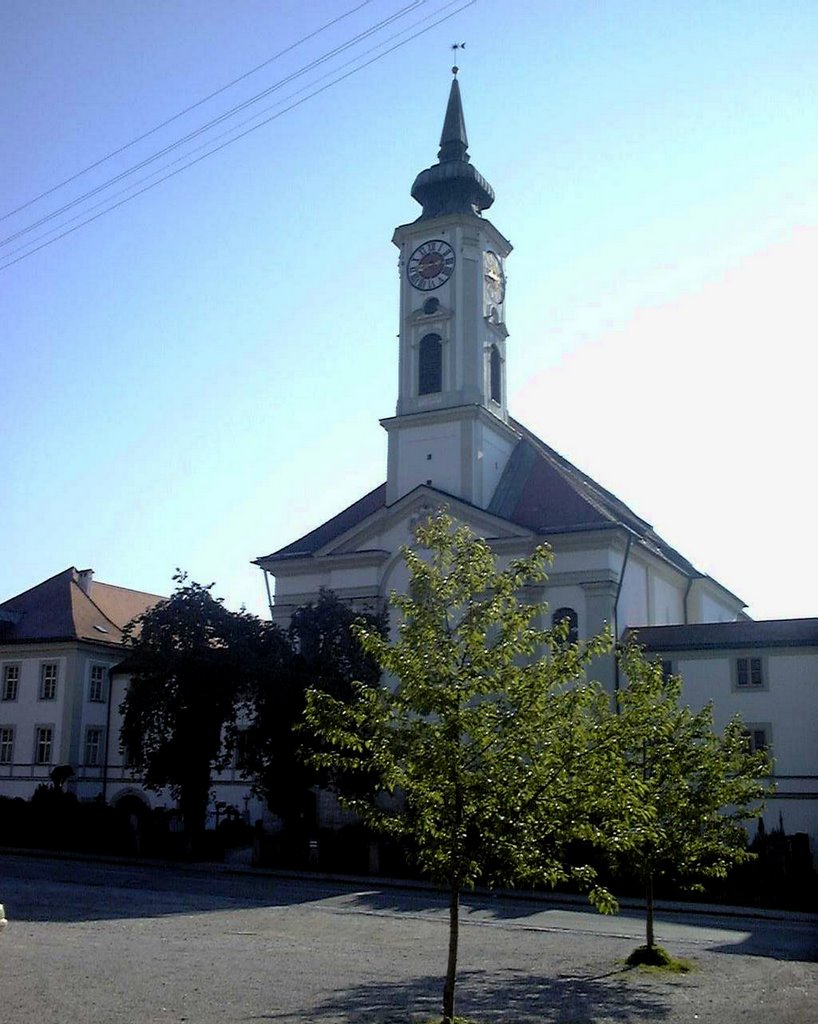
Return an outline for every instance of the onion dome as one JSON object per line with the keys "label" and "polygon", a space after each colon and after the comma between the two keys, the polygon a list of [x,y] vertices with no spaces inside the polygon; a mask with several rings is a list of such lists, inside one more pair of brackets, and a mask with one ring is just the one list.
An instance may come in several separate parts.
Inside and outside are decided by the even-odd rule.
{"label": "onion dome", "polygon": [[440,143],[438,163],[422,171],[416,178],[410,194],[424,208],[419,220],[451,214],[478,214],[491,206],[494,200],[493,189],[482,175],[472,165],[467,151],[468,143],[457,77],[452,82]]}

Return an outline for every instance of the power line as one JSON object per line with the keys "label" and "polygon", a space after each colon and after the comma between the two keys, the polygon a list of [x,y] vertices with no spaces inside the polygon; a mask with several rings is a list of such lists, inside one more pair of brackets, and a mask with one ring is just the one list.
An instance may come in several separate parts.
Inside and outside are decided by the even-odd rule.
{"label": "power line", "polygon": [[329,21],[241,75],[175,114],[148,131],[83,168],[57,184],[8,212],[0,216],[0,222],[25,209],[104,163],[159,131],[262,69],[368,5],[373,0],[363,0],[358,5]]}
{"label": "power line", "polygon": [[[132,190],[156,177],[175,165],[187,159],[195,153],[210,146],[218,140],[231,135],[247,125],[249,125],[264,114],[268,113],[302,93],[312,88],[319,82],[338,73],[342,69],[358,62],[364,57],[379,50],[388,43],[402,36],[435,17],[437,13],[433,13],[426,16],[407,28],[386,38],[374,46],[350,59],[330,71],[325,73],[294,92],[284,99],[258,112],[251,117],[203,143],[143,178],[130,184],[125,188],[104,199],[99,202],[88,207],[79,213],[65,220],[61,224],[39,236],[35,239],[25,243],[17,248],[3,254],[1,258],[7,258],[27,250],[30,245],[43,240],[61,229],[85,216],[92,211],[104,206],[114,198],[127,195]],[[441,9],[446,10],[462,0],[450,0]],[[132,198],[148,189],[143,189],[133,194]],[[58,237],[61,237],[71,232],[65,232]],[[236,141],[240,135],[229,141]],[[165,175],[164,179],[173,175]],[[268,123],[270,119],[262,123]],[[89,218],[89,221],[97,218]],[[115,205],[109,208],[114,209]],[[157,181],[155,185],[161,183]],[[55,237],[52,241],[57,241]]]}
{"label": "power line", "polygon": [[153,154],[35,221],[0,240],[1,247],[32,231],[96,195],[214,127],[324,63],[426,3],[428,0],[412,0],[407,5],[322,55],[306,65],[246,100],[236,105]]}
{"label": "power line", "polygon": [[[278,118],[376,62],[475,4],[478,0],[467,0],[457,8],[426,27],[414,33],[406,39],[392,46],[304,97],[294,102],[282,110],[226,141],[141,189],[113,204],[91,217],[72,227],[0,266],[1,272],[112,211],[228,146]],[[459,0],[451,0],[449,6]]]}

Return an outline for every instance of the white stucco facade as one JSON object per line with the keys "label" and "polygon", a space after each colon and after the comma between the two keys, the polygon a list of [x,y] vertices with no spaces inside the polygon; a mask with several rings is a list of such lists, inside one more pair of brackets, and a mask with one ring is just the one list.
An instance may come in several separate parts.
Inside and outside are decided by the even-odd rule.
{"label": "white stucco facade", "polygon": [[767,831],[782,825],[786,834],[807,833],[814,861],[818,856],[818,619],[723,623],[690,628],[644,629],[637,631],[639,642],[645,644],[650,655],[667,663],[667,668],[683,679],[683,700],[696,710],[712,702],[715,729],[722,730],[733,717],[740,715],[751,745],[767,747],[773,757],[775,790],[763,815]]}

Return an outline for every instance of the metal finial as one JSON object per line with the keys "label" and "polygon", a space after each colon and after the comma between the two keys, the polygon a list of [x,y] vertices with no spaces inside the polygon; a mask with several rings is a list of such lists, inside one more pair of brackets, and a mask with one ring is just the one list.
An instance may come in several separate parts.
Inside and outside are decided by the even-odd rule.
{"label": "metal finial", "polygon": [[[450,46],[455,56],[458,49],[465,49],[466,43],[462,42],[463,43],[455,43]],[[456,77],[460,68],[456,64],[452,66],[452,74]]]}

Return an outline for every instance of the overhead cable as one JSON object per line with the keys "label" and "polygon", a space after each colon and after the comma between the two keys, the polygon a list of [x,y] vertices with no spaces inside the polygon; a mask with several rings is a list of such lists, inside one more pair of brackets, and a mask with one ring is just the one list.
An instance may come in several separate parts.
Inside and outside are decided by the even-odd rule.
{"label": "overhead cable", "polygon": [[278,52],[266,60],[160,123],[146,132],[95,161],[55,185],[17,207],[0,216],[0,222],[25,209],[135,145],[143,141],[187,114],[251,76],[369,4],[373,0],[363,0],[358,5],[329,21]]}
{"label": "overhead cable", "polygon": [[156,152],[35,221],[0,240],[1,247],[32,231],[157,160],[257,102],[365,39],[424,4],[428,0],[414,0],[393,14],[298,69],[272,85],[214,118]]}
{"label": "overhead cable", "polygon": [[[285,107],[276,113],[266,118],[199,156],[142,188],[135,191],[90,217],[31,248],[23,247],[28,249],[15,259],[10,259],[0,267],[0,271],[8,268],[101,217],[180,173],[280,117],[376,62],[434,28],[450,19],[477,2],[477,0],[466,0],[454,10],[380,53]],[[451,0],[443,9],[451,6],[459,0]],[[32,240],[32,244],[47,236],[40,236],[40,238]],[[424,18],[418,25],[429,18]],[[118,178],[108,183],[113,184]],[[12,252],[20,252],[19,249]]]}

